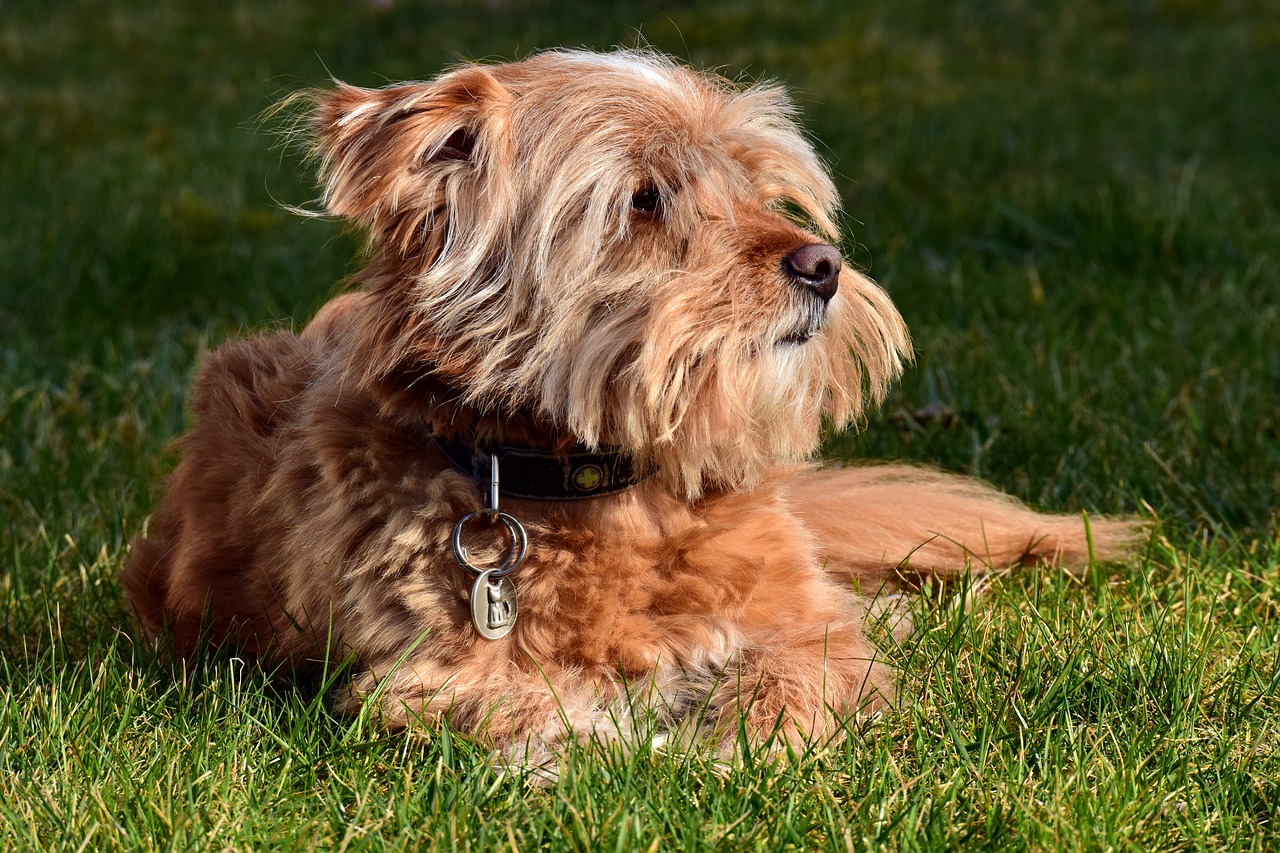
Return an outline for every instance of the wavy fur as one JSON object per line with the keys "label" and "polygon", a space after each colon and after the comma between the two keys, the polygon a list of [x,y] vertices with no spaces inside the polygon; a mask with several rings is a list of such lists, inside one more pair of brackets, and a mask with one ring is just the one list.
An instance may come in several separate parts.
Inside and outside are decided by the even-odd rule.
{"label": "wavy fur", "polygon": [[[779,86],[734,84],[649,53],[551,52],[509,65],[459,67],[434,80],[371,90],[342,85],[302,94],[326,211],[368,232],[368,258],[355,289],[328,304],[300,337],[283,331],[229,344],[205,358],[192,396],[194,422],[148,538],[136,539],[123,582],[148,629],[197,654],[204,638],[294,665],[351,657],[356,667],[337,704],[347,710],[372,702],[388,726],[448,716],[456,727],[521,756],[545,756],[561,738],[616,733],[645,706],[732,745],[740,715],[761,739],[781,720],[786,738],[830,736],[845,715],[885,707],[894,682],[861,629],[865,609],[848,583],[996,568],[1031,559],[1082,565],[1091,549],[1081,519],[1039,515],[971,480],[896,466],[814,472],[803,462],[817,448],[822,418],[848,425],[881,399],[911,353],[906,328],[885,293],[859,273],[832,265],[837,195]],[[508,638],[481,640],[469,619],[470,576],[453,561],[448,538],[459,517],[481,507],[480,489],[441,454],[435,437],[527,444],[554,452],[576,444],[620,448],[655,475],[624,493],[575,502],[505,501],[529,531],[530,553],[515,575],[521,615]],[[1111,560],[1125,555],[1142,531],[1130,522],[1093,520],[1093,555]],[[471,543],[477,559],[496,556],[497,541]]]}

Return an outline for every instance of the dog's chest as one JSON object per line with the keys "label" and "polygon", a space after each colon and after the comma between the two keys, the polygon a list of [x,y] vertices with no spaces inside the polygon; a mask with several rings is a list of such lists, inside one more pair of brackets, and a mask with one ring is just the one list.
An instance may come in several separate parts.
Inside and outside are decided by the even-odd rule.
{"label": "dog's chest", "polygon": [[537,657],[596,672],[635,675],[652,672],[663,664],[694,668],[716,667],[735,655],[752,634],[765,629],[789,576],[793,582],[812,565],[807,537],[790,513],[761,513],[758,508],[733,524],[733,515],[693,519],[685,527],[639,538],[632,529],[611,536],[607,529],[584,537],[580,532],[551,530],[531,538],[529,558],[513,579],[520,596],[521,644]]}

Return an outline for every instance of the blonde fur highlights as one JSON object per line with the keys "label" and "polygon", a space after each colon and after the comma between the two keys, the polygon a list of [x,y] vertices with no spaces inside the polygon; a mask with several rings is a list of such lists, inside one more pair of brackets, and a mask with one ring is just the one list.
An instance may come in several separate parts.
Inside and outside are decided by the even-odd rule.
{"label": "blonde fur highlights", "polygon": [[[1143,530],[1130,521],[1042,515],[972,480],[897,465],[816,471],[809,462],[824,418],[845,426],[880,402],[912,353],[904,322],[881,288],[843,264],[836,246],[837,192],[779,86],[735,84],[649,53],[554,51],[507,65],[457,67],[434,80],[369,90],[346,85],[300,94],[326,211],[368,234],[366,262],[351,290],[329,302],[300,334],[282,331],[231,342],[204,357],[190,399],[194,420],[149,532],[135,540],[121,581],[148,632],[189,656],[219,644],[303,671],[320,661],[351,660],[351,675],[333,697],[340,711],[370,710],[388,728],[448,722],[515,761],[549,763],[566,739],[635,736],[636,721],[651,719],[677,739],[692,731],[732,755],[741,723],[756,743],[775,732],[796,745],[839,735],[847,718],[890,708],[896,679],[862,629],[867,606],[853,589],[1040,561],[1076,566],[1130,554]],[[520,610],[510,635],[485,640],[472,620],[473,576],[458,565],[451,543],[458,520],[483,508],[482,488],[445,448],[452,442],[479,451],[496,444],[562,460],[585,445],[626,456],[650,476],[624,490],[577,500],[501,499],[528,532],[528,555],[511,576]],[[508,544],[478,522],[475,560],[498,559]]]}
{"label": "blonde fur highlights", "polygon": [[[553,52],[514,66],[462,67],[433,82],[366,91],[347,87],[315,95],[314,132],[326,207],[369,228],[373,240],[365,287],[400,304],[365,330],[378,358],[354,366],[358,381],[378,381],[393,372],[429,371],[459,377],[459,403],[484,411],[528,410],[589,445],[611,445],[632,454],[693,497],[709,485],[740,488],[759,481],[776,459],[801,459],[816,450],[820,414],[846,425],[880,400],[910,354],[905,328],[883,291],[851,270],[841,274],[843,297],[802,357],[785,356],[794,366],[784,381],[765,382],[774,344],[799,308],[758,294],[760,272],[741,263],[754,235],[785,229],[793,244],[834,235],[836,192],[777,86],[738,87],[643,52],[614,53],[606,63],[586,53]],[[648,185],[664,200],[660,222],[638,220],[628,212],[631,196]],[[818,230],[810,236],[783,214],[788,205],[801,210]],[[603,75],[618,95],[612,102],[588,97]],[[689,116],[688,125],[670,125],[671,114]]]}

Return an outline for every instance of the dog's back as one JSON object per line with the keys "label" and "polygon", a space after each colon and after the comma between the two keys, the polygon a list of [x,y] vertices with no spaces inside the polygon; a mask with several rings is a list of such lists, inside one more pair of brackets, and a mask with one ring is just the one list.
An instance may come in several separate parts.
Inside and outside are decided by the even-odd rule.
{"label": "dog's back", "polygon": [[170,631],[177,654],[194,653],[206,620],[212,638],[236,636],[242,641],[257,636],[238,601],[270,599],[260,594],[261,575],[252,571],[264,539],[254,534],[273,521],[254,512],[261,488],[275,463],[279,435],[293,426],[303,391],[315,373],[316,343],[284,331],[227,344],[203,358],[190,401],[196,424],[178,443],[184,459],[169,478],[168,496],[147,535],[136,537],[121,580],[140,617],[153,634]]}

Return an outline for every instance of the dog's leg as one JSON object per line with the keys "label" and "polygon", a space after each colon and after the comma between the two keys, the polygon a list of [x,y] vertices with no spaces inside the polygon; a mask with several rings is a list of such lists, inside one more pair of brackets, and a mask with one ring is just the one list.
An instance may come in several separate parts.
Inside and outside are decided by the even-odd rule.
{"label": "dog's leg", "polygon": [[1091,555],[1101,561],[1122,559],[1142,541],[1147,526],[1137,521],[1090,518],[1087,526],[1083,516],[1050,515],[1034,512],[1016,500],[969,478],[905,466],[875,466],[822,470],[802,476],[789,487],[788,494],[798,515],[818,539],[818,550],[829,571],[850,575],[863,581],[863,588],[905,576],[942,576],[1004,568],[1020,563],[1042,561],[1076,569],[1087,565]]}
{"label": "dog's leg", "polygon": [[854,715],[872,715],[887,709],[893,701],[894,674],[854,620],[847,619],[822,626],[777,627],[745,648],[726,673],[711,701],[712,709],[719,709],[716,722],[724,752],[729,753],[738,745],[737,720],[742,719],[748,740],[758,744],[772,737],[794,745],[819,744],[838,734],[843,723]]}
{"label": "dog's leg", "polygon": [[464,661],[447,664],[426,655],[410,657],[402,661],[390,659],[355,674],[348,687],[339,691],[335,698],[336,711],[353,715],[367,705],[379,723],[393,730],[447,721],[454,730],[494,748],[511,764],[538,766],[546,764],[562,749],[564,741],[594,737],[609,740],[619,735],[619,726],[602,709],[598,698],[570,679],[556,677],[535,666],[523,667],[497,653],[487,654],[481,652]]}
{"label": "dog's leg", "polygon": [[793,744],[823,740],[839,731],[842,720],[856,713],[873,714],[890,706],[896,676],[862,630],[864,607],[848,586],[824,572],[812,538],[779,488],[768,486],[751,492],[729,493],[707,503],[695,527],[671,542],[671,570],[662,576],[685,608],[699,602],[697,615],[713,636],[720,629],[715,658],[718,678],[701,690],[708,703],[694,717],[707,727],[728,755],[733,753],[742,724],[747,743],[761,744],[774,734]]}

